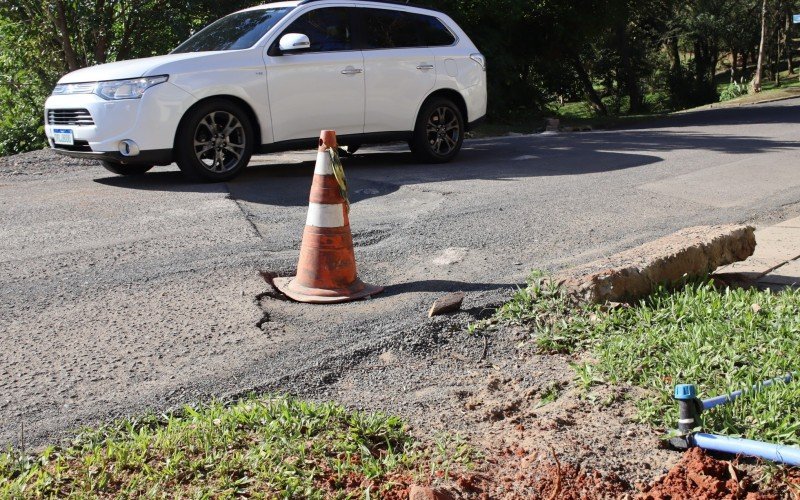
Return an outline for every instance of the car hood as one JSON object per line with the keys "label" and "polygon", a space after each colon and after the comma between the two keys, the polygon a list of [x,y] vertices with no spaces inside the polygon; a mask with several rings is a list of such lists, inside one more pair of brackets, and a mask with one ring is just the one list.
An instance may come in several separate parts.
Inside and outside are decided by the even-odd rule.
{"label": "car hood", "polygon": [[58,83],[76,83],[126,79],[165,74],[169,74],[169,66],[173,63],[195,59],[201,59],[221,53],[219,52],[198,52],[192,53],[171,54],[146,58],[121,61],[93,66],[77,70],[62,77]]}

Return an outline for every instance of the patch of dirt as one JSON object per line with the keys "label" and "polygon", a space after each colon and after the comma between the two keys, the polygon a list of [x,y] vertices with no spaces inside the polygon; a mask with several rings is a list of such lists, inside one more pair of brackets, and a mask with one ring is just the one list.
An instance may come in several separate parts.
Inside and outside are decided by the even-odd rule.
{"label": "patch of dirt", "polygon": [[38,175],[69,172],[100,167],[99,161],[72,158],[60,155],[49,149],[43,149],[10,156],[0,157],[0,177],[6,177],[32,175]]}
{"label": "patch of dirt", "polygon": [[[475,470],[450,474],[451,483],[443,483],[457,499],[577,499],[634,498],[640,494],[642,499],[693,498],[790,498],[786,492],[777,496],[768,488],[759,496],[723,496],[730,488],[727,462],[706,463],[698,469],[679,452],[666,449],[661,438],[665,430],[637,423],[635,401],[647,396],[642,390],[632,386],[596,385],[588,388],[581,385],[570,365],[586,359],[563,355],[536,355],[521,331],[505,330],[487,336],[488,350],[481,335],[469,335],[454,324],[462,314],[432,319],[422,329],[399,339],[398,343],[367,354],[326,386],[323,399],[333,399],[355,409],[381,410],[401,416],[413,425],[412,432],[423,440],[433,440],[442,433],[461,435],[482,457],[475,460]],[[760,490],[754,478],[762,477],[757,467],[747,466],[737,473],[740,492],[753,493]],[[667,486],[680,484],[682,497],[668,496]],[[719,486],[722,496],[701,496]]]}
{"label": "patch of dirt", "polygon": [[382,484],[366,478],[363,474],[352,472],[343,478],[337,480],[337,473],[326,464],[320,465],[321,476],[316,482],[317,487],[326,492],[326,497],[333,498],[358,497],[360,492],[369,491],[370,497],[388,500],[408,500],[410,487],[415,483],[411,476],[395,474],[385,478]]}
{"label": "patch of dirt", "polygon": [[716,460],[697,447],[685,453],[681,461],[666,475],[662,477],[635,498],[639,500],[713,500],[721,499],[774,500],[784,498],[788,492],[769,489],[762,489],[746,471],[737,467],[734,462]]}
{"label": "patch of dirt", "polygon": [[613,473],[603,473],[596,471],[584,471],[578,466],[568,463],[561,463],[556,455],[551,452],[531,452],[519,446],[515,448],[509,448],[496,456],[488,456],[488,465],[482,472],[464,475],[456,479],[453,490],[459,498],[496,499],[543,499],[588,500],[625,497],[630,489],[629,485]]}

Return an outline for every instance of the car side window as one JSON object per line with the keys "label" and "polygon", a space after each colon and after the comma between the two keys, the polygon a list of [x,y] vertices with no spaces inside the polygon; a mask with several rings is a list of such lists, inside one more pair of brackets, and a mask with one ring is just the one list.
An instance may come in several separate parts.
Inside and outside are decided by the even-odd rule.
{"label": "car side window", "polygon": [[352,31],[350,17],[350,9],[344,8],[321,8],[306,13],[296,20],[282,34],[297,33],[308,35],[311,44],[309,52],[345,51],[353,49]]}
{"label": "car side window", "polygon": [[456,39],[449,29],[438,19],[431,16],[419,15],[415,15],[419,25],[419,31],[425,45],[430,47],[445,46],[449,46],[455,43]]}
{"label": "car side window", "polygon": [[364,29],[364,48],[371,49],[403,48],[423,46],[419,37],[411,16],[405,12],[377,9],[363,9]]}
{"label": "car side window", "polygon": [[362,10],[364,29],[364,49],[379,49],[425,47],[453,45],[455,38],[449,30],[435,17],[407,12],[367,8]]}

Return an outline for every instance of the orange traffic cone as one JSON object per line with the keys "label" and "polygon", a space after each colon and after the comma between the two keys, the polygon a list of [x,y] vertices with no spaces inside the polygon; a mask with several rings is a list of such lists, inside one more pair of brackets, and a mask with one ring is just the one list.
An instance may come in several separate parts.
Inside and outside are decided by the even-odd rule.
{"label": "orange traffic cone", "polygon": [[384,288],[363,283],[357,275],[347,204],[334,173],[334,168],[329,149],[338,147],[334,131],[322,131],[320,139],[314,177],[311,190],[308,214],[302,242],[296,278],[275,278],[274,285],[285,295],[299,302],[319,304],[347,302],[367,297],[381,292]]}

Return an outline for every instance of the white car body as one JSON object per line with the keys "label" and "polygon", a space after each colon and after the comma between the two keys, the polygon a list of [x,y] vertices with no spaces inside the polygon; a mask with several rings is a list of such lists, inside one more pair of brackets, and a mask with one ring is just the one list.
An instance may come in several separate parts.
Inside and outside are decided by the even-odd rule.
{"label": "white car body", "polygon": [[[249,49],[181,53],[98,65],[67,74],[58,82],[62,89],[66,84],[83,84],[149,77],[166,76],[167,80],[144,91],[140,98],[113,100],[94,93],[70,93],[50,96],[45,105],[45,131],[52,149],[64,154],[132,164],[166,165],[175,160],[176,134],[188,111],[206,99],[222,97],[236,102],[249,112],[257,138],[254,153],[290,149],[316,140],[321,129],[335,129],[342,144],[409,140],[424,101],[434,95],[441,95],[459,104],[467,130],[486,115],[487,99],[485,64],[477,48],[451,18],[438,11],[376,1],[308,1],[302,2],[277,2],[246,10],[284,7],[292,9]],[[434,16],[454,35],[455,43],[450,46],[292,53],[272,55],[270,51],[294,20],[311,10],[329,8],[384,9]],[[86,110],[90,116],[78,113],[68,110]],[[73,145],[69,145],[68,131],[72,133]]]}

